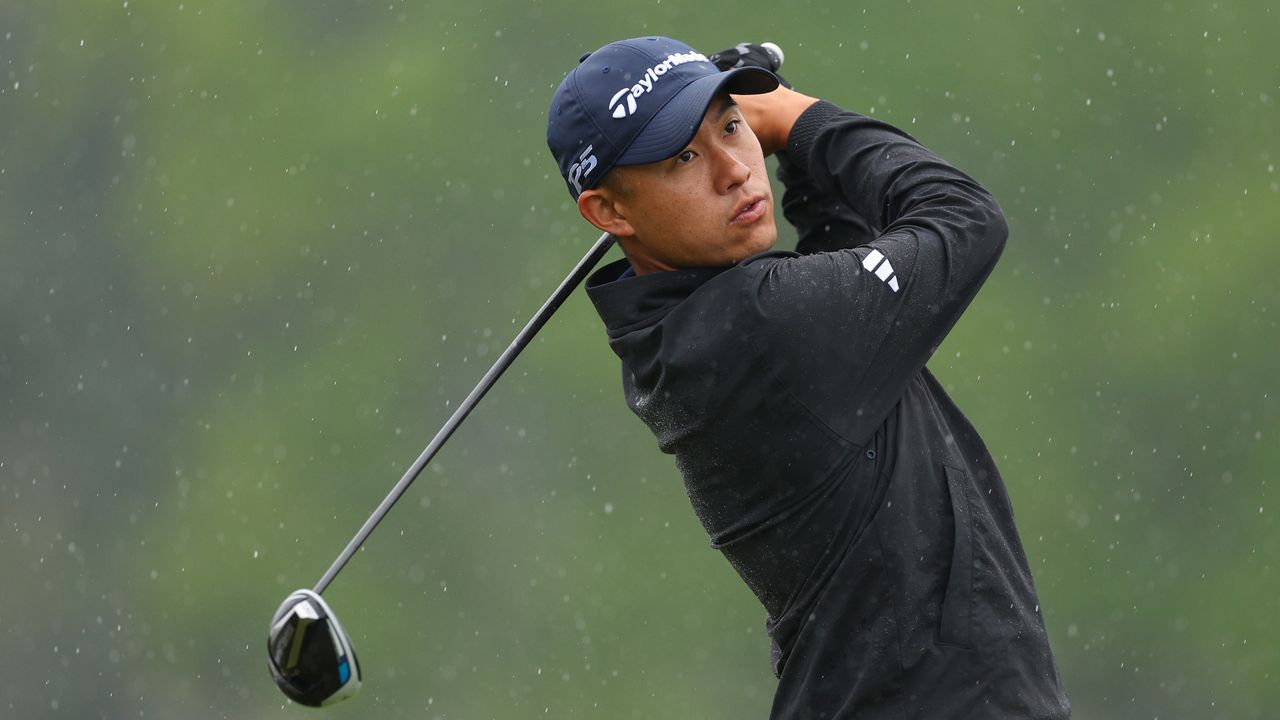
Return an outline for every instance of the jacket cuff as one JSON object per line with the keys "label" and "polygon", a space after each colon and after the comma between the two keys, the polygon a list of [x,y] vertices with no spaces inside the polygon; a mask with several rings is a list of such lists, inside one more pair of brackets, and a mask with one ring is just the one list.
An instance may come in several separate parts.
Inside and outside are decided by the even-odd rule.
{"label": "jacket cuff", "polygon": [[808,108],[797,118],[788,136],[786,152],[791,162],[807,174],[809,167],[809,158],[812,147],[818,133],[832,117],[844,112],[842,108],[825,100],[820,100]]}

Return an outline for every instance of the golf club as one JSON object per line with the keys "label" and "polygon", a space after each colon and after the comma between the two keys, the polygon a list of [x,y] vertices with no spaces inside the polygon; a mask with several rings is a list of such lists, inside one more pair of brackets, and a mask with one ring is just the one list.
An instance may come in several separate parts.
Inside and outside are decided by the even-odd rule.
{"label": "golf club", "polygon": [[[274,615],[269,629],[268,644],[270,670],[277,685],[289,698],[301,704],[316,707],[333,704],[355,694],[361,686],[362,675],[351,641],[331,608],[320,596],[393,506],[457,428],[519,354],[601,259],[616,240],[604,232],[495,362],[362,526],[313,589],[300,589],[289,595]],[[784,54],[776,44],[766,42],[759,45],[745,43],[710,57],[721,71],[750,64],[777,72],[782,63]]]}
{"label": "golf club", "polygon": [[457,428],[524,348],[596,265],[615,241],[611,235],[604,232],[508,346],[362,526],[313,589],[300,589],[290,594],[276,612],[269,627],[268,644],[270,670],[277,685],[289,698],[301,704],[316,707],[335,703],[354,694],[361,687],[362,676],[350,639],[330,607],[320,596],[393,506]]}

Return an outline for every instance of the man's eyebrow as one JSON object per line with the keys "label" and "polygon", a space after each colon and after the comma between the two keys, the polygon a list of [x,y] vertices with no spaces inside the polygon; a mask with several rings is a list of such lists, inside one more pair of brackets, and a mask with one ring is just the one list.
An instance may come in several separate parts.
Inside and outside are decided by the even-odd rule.
{"label": "man's eyebrow", "polygon": [[725,95],[717,109],[717,116],[722,116],[732,108],[737,106],[736,101],[729,95]]}

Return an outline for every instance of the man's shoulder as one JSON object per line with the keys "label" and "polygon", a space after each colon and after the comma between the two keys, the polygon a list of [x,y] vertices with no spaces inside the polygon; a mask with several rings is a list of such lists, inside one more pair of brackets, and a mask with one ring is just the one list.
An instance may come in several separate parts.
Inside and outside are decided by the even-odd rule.
{"label": "man's shoulder", "polygon": [[737,266],[745,270],[758,271],[782,260],[801,257],[798,253],[792,251],[776,250],[770,250],[749,257],[739,262]]}
{"label": "man's shoulder", "polygon": [[[735,324],[732,320],[744,320],[753,314],[760,314],[758,287],[770,268],[781,262],[790,262],[803,257],[792,251],[773,250],[750,256],[729,267],[695,267],[639,276],[621,277],[628,265],[623,259],[598,271],[587,281],[586,290],[608,329],[611,338],[616,340],[628,334],[664,324],[670,331],[691,322],[697,331],[704,333]],[[706,323],[709,316],[717,317],[721,322],[712,324]]]}

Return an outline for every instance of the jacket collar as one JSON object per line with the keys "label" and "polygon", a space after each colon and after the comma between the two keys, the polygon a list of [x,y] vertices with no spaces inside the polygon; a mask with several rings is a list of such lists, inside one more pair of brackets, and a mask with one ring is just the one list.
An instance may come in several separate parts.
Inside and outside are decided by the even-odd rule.
{"label": "jacket collar", "polygon": [[606,265],[591,275],[586,284],[586,291],[603,321],[610,339],[618,338],[633,330],[653,324],[707,281],[728,269],[728,267],[692,268],[617,279],[630,266],[626,258]]}

